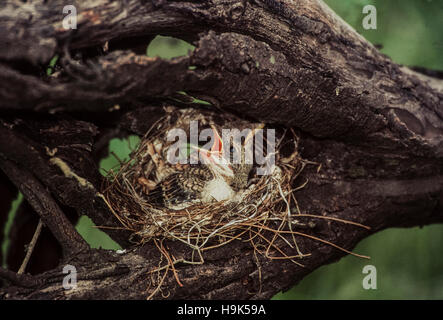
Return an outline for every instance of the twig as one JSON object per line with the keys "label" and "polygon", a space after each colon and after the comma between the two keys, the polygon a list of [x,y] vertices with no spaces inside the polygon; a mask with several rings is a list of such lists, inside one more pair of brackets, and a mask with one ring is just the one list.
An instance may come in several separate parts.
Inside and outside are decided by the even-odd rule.
{"label": "twig", "polygon": [[154,242],[157,247],[161,253],[165,256],[168,261],[168,264],[171,268],[173,272],[175,278],[177,282],[180,287],[183,287],[183,285],[180,281],[176,270],[174,266],[174,262],[172,260],[169,254],[165,248],[164,247],[162,241],[160,241],[160,246],[158,246],[157,241],[154,240]]}
{"label": "twig", "polygon": [[36,244],[37,241],[42,229],[43,223],[41,219],[40,218],[34,234],[28,246],[27,250],[26,255],[18,271],[17,270],[17,274],[23,274],[29,261]]}
{"label": "twig", "polygon": [[160,290],[160,288],[164,281],[168,273],[170,265],[168,265],[170,264],[166,265],[166,269],[163,275],[163,276],[160,281],[158,286],[155,289],[146,299],[147,300],[151,300],[154,295]]}

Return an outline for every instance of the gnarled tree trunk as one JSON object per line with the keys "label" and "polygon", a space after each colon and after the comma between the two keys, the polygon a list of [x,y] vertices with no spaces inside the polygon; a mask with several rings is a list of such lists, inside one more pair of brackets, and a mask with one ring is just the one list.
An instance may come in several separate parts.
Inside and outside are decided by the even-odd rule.
{"label": "gnarled tree trunk", "polygon": [[[298,129],[300,137],[300,150],[302,157],[321,164],[320,172],[313,166],[305,169],[298,179],[310,182],[296,194],[302,212],[354,221],[369,226],[371,231],[332,221],[317,224],[315,233],[325,240],[350,250],[362,239],[387,227],[406,227],[443,222],[443,81],[395,64],[360,36],[319,0],[290,1],[280,0],[140,1],[73,1],[78,13],[77,30],[65,30],[62,26],[64,1],[35,1],[25,4],[7,1],[0,6],[0,168],[15,185],[62,246],[63,258],[58,268],[36,275],[20,274],[0,268],[0,276],[10,283],[0,289],[0,296],[7,298],[71,299],[76,298],[115,299],[163,297],[154,285],[149,287],[149,272],[158,268],[161,254],[153,243],[134,248],[128,241],[128,233],[121,230],[104,229],[110,236],[128,250],[124,253],[90,249],[66,217],[66,212],[74,210],[78,215],[86,214],[99,226],[119,226],[98,192],[103,180],[96,166],[110,138],[130,133],[143,134],[160,115],[163,105],[202,107],[188,101],[178,101],[177,91],[211,102],[211,107],[275,125]],[[175,265],[182,287],[171,272],[166,274],[163,287],[169,298],[248,299],[267,298],[295,284],[312,271],[343,256],[343,252],[327,244],[300,237],[298,241],[301,251],[312,253],[301,261],[304,268],[286,260],[272,260],[255,254],[249,243],[237,241],[207,252],[203,265]],[[140,49],[158,34],[174,36],[193,43],[197,48],[188,56],[166,60],[144,56]],[[62,288],[62,267],[67,264],[76,265],[79,285],[75,291]],[[45,66],[56,53],[60,56],[62,68],[58,76],[42,76]],[[177,258],[188,254],[186,247],[176,242],[167,242]],[[81,53],[82,59],[74,59],[75,53]],[[100,49],[107,41],[109,50]],[[2,178],[5,188],[10,183]]]}

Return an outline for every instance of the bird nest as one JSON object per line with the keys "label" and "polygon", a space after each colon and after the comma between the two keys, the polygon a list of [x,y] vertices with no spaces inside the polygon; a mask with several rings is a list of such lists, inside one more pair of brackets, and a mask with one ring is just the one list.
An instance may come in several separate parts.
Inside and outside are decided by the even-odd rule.
{"label": "bird nest", "polygon": [[163,253],[165,247],[158,245],[165,239],[179,241],[187,245],[192,251],[192,259],[186,262],[195,263],[203,263],[203,251],[219,247],[235,240],[249,241],[256,251],[270,259],[289,259],[295,263],[299,264],[296,259],[310,254],[302,254],[297,246],[296,237],[303,235],[352,253],[324,240],[297,231],[297,219],[301,216],[326,219],[327,217],[304,214],[300,211],[294,193],[305,185],[294,186],[295,179],[308,164],[318,165],[300,158],[297,148],[298,136],[291,130],[277,132],[274,151],[275,161],[266,174],[258,175],[259,166],[255,164],[248,177],[247,186],[238,192],[234,198],[227,200],[198,203],[179,209],[172,209],[150,200],[149,195],[162,180],[158,172],[163,165],[163,170],[182,170],[186,165],[168,165],[166,157],[167,149],[174,143],[167,140],[168,132],[173,128],[181,128],[188,133],[191,121],[196,121],[203,127],[211,125],[243,128],[247,127],[264,128],[259,124],[253,124],[231,115],[220,115],[212,112],[190,109],[180,109],[166,108],[166,115],[154,124],[141,140],[139,147],[130,155],[130,160],[123,164],[117,172],[109,172],[109,178],[103,192],[109,206],[124,228],[132,232],[131,240],[139,244],[153,241]]}

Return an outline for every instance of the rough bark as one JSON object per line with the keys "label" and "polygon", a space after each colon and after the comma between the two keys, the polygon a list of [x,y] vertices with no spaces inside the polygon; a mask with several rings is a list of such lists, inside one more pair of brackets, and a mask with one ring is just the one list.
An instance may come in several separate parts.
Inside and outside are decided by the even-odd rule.
{"label": "rough bark", "polygon": [[[211,102],[210,107],[274,125],[295,128],[300,136],[300,150],[302,157],[322,164],[321,170],[309,165],[295,183],[310,182],[295,194],[303,212],[355,221],[371,227],[371,231],[340,223],[311,218],[317,223],[315,229],[306,232],[350,250],[364,237],[388,227],[406,227],[443,222],[443,80],[426,76],[396,64],[379,52],[318,0],[290,1],[277,0],[249,1],[144,1],[138,0],[74,2],[79,15],[78,30],[66,31],[61,27],[63,1],[55,1],[45,4],[35,1],[30,4],[6,3],[0,7],[0,112],[2,117],[0,129],[1,168],[42,218],[64,249],[65,254],[59,268],[35,276],[19,275],[0,268],[0,276],[13,284],[0,289],[3,298],[86,298],[139,299],[151,295],[156,287],[148,287],[149,272],[158,267],[160,253],[153,243],[131,248],[127,233],[120,230],[105,230],[127,250],[125,254],[87,249],[59,208],[74,208],[78,214],[86,214],[100,226],[119,226],[98,194],[102,181],[96,165],[110,137],[132,133],[143,134],[160,114],[164,104],[174,104],[181,107],[202,107],[176,95],[177,91]],[[248,299],[267,298],[295,284],[316,268],[339,259],[344,254],[330,245],[299,236],[298,240],[301,251],[312,254],[302,260],[304,267],[255,255],[249,244],[238,241],[206,253],[204,265],[177,265],[177,274],[183,286],[179,286],[171,271],[164,280],[168,298]],[[158,34],[171,35],[192,42],[197,48],[188,56],[167,60],[140,55],[140,44]],[[79,288],[65,291],[62,287],[62,266],[68,263],[75,265],[79,272]],[[60,55],[61,73],[56,77],[41,76],[45,64],[56,54]],[[190,254],[180,243],[165,243],[177,259]],[[107,40],[110,51],[101,52],[101,47]],[[72,58],[80,52],[82,59]]]}

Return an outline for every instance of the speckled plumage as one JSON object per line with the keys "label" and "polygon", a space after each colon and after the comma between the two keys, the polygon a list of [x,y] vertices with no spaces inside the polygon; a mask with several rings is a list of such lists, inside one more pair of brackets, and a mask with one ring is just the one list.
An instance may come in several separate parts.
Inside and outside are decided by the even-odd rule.
{"label": "speckled plumage", "polygon": [[233,173],[233,177],[222,176],[214,172],[209,165],[201,164],[199,165],[191,166],[181,171],[174,172],[165,177],[149,195],[150,201],[171,209],[181,209],[193,204],[209,202],[217,200],[216,190],[212,190],[215,188],[225,189],[229,188],[233,191],[224,190],[220,197],[232,197],[234,193],[246,188],[249,174],[253,165],[236,164],[231,166]]}
{"label": "speckled plumage", "polygon": [[234,144],[233,148],[240,152],[240,163],[233,163],[233,153],[228,154],[229,160],[223,158],[222,142],[217,130],[213,127],[214,133],[220,139],[218,143],[215,143],[211,150],[201,150],[206,160],[202,163],[197,165],[187,166],[181,170],[174,170],[172,166],[163,167],[162,172],[157,172],[157,176],[161,177],[155,189],[149,192],[148,197],[150,202],[164,206],[168,208],[177,210],[185,208],[193,204],[227,200],[233,199],[238,192],[246,188],[248,184],[248,177],[254,165],[246,163],[244,146]]}
{"label": "speckled plumage", "polygon": [[179,172],[175,172],[165,178],[159,185],[163,203],[166,207],[171,208],[178,206],[183,203],[190,204],[199,202],[202,197],[201,193],[203,192],[205,184],[215,177],[214,176],[206,165],[200,165],[198,166],[193,166]]}

